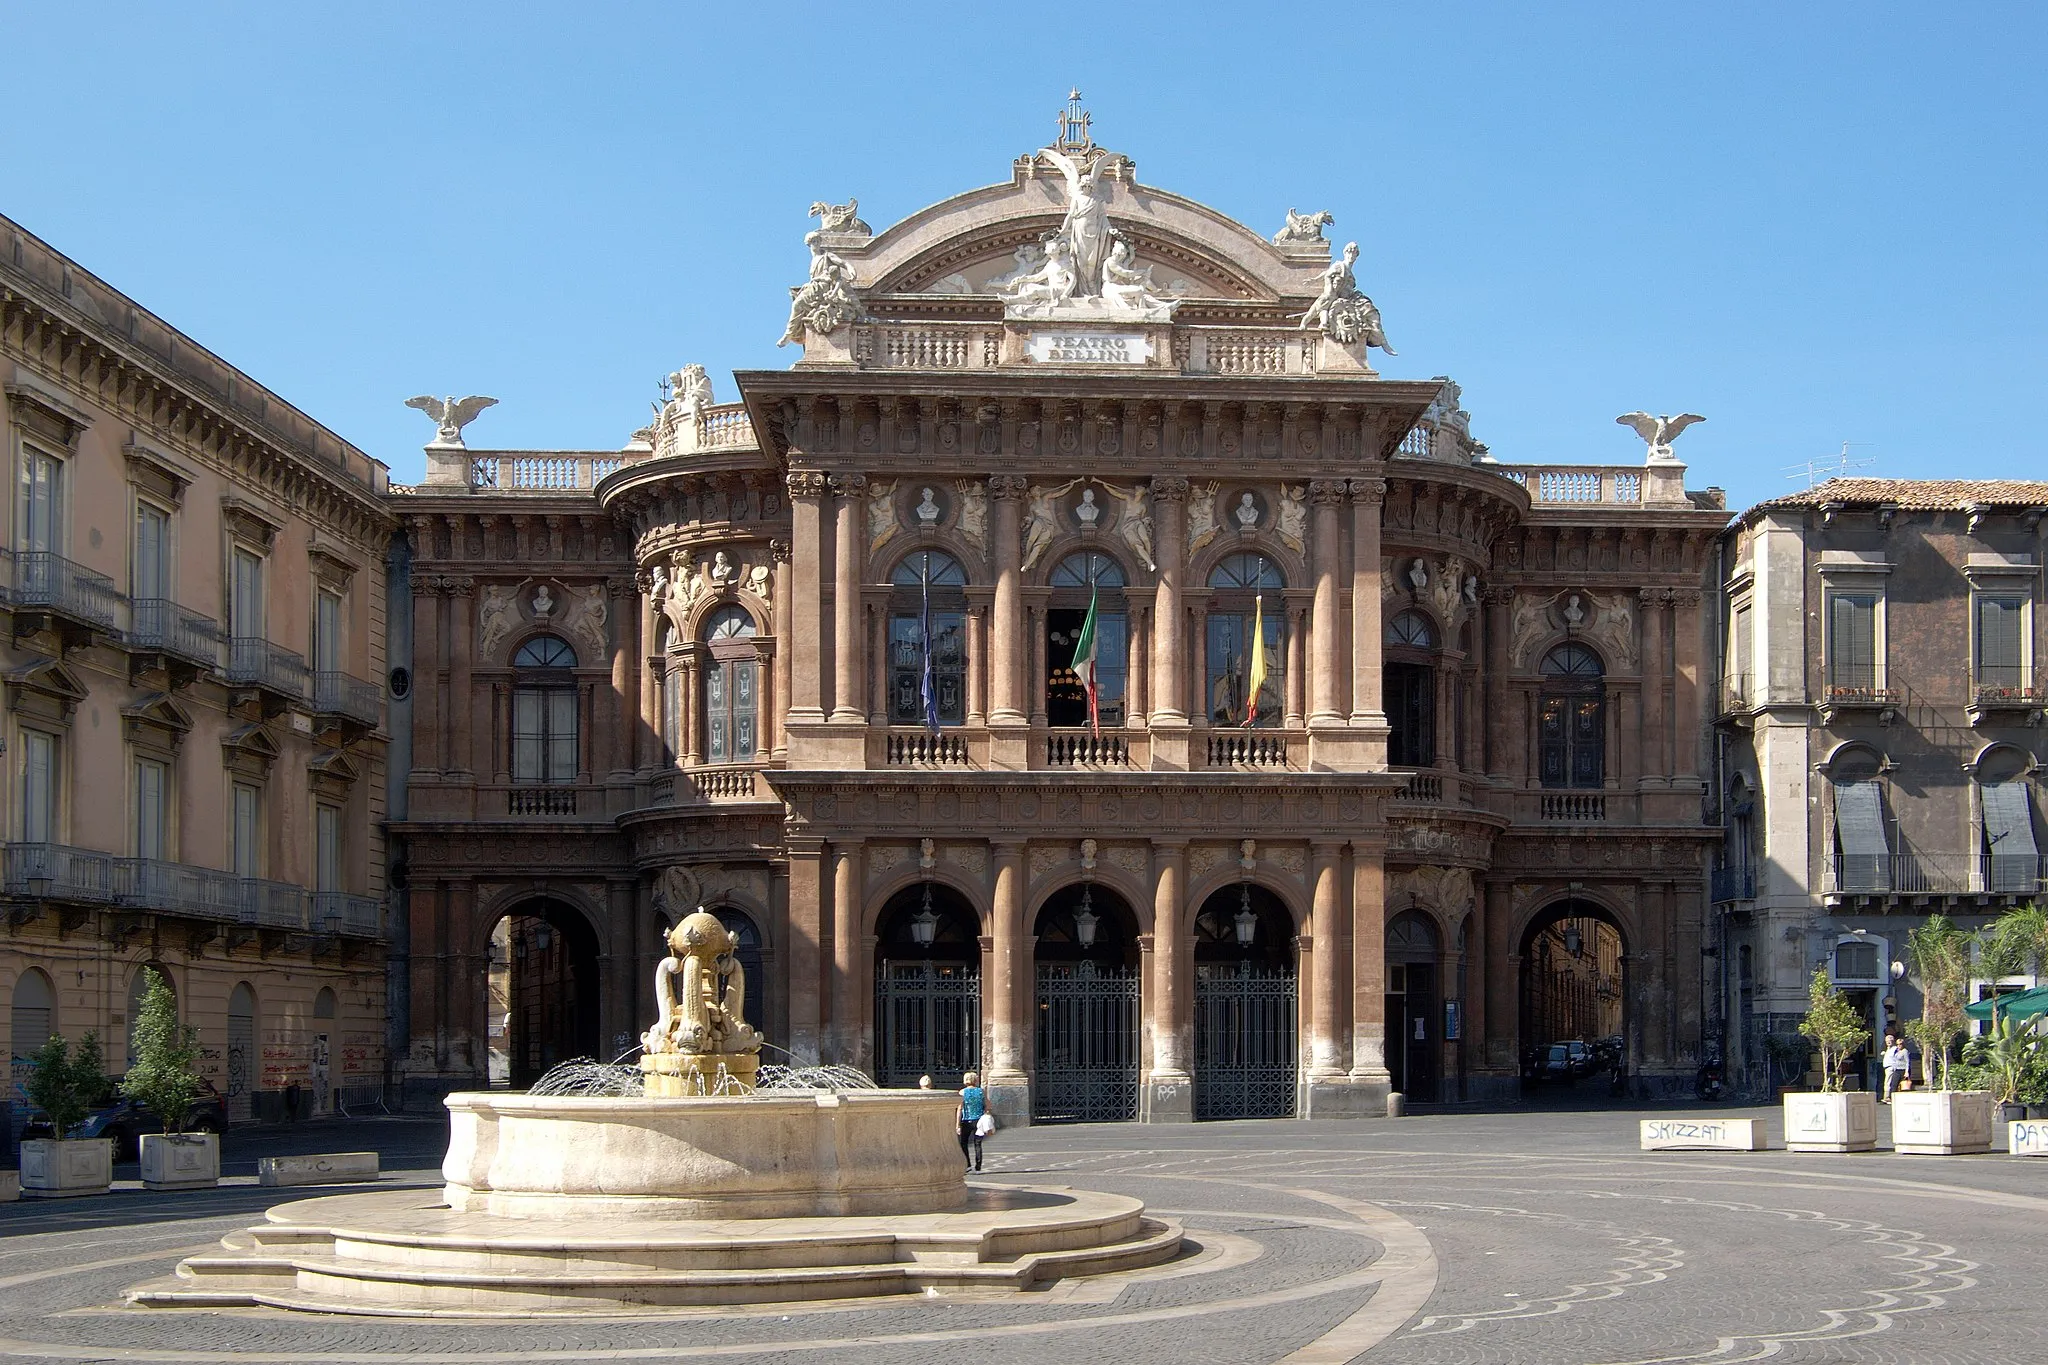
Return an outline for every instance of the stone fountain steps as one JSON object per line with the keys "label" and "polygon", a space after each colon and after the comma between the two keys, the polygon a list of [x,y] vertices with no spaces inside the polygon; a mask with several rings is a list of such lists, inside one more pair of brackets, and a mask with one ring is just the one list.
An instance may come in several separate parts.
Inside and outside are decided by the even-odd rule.
{"label": "stone fountain steps", "polygon": [[846,1299],[931,1291],[1015,1293],[1065,1278],[1143,1268],[1173,1258],[1182,1246],[1179,1226],[1143,1215],[1136,1199],[1058,1189],[976,1190],[978,1208],[959,1213],[870,1218],[575,1223],[537,1236],[531,1222],[450,1211],[415,1191],[311,1199],[271,1211],[275,1221],[226,1238],[225,1254],[187,1258],[174,1277],[136,1287],[128,1301],[145,1306],[265,1305],[333,1312],[420,1314],[586,1312]]}

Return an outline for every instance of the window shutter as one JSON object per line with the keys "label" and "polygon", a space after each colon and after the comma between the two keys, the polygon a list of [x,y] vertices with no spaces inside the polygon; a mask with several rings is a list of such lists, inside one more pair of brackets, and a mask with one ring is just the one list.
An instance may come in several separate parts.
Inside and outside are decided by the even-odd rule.
{"label": "window shutter", "polygon": [[541,710],[543,694],[535,689],[515,689],[513,696],[513,776],[516,781],[530,782],[543,780],[541,750],[543,732]]}
{"label": "window shutter", "polygon": [[1839,885],[1843,891],[1870,891],[1890,889],[1889,847],[1884,830],[1881,796],[1877,782],[1855,782],[1835,786],[1836,828],[1841,864]]}
{"label": "window shutter", "polygon": [[136,764],[136,856],[146,859],[162,859],[164,855],[164,807],[166,770],[164,765],[151,760],[142,760]]}
{"label": "window shutter", "polygon": [[56,828],[56,740],[51,736],[38,732],[24,731],[22,838],[24,843],[46,843],[54,841]]}
{"label": "window shutter", "polygon": [[2021,633],[2024,606],[2018,598],[1986,597],[1978,598],[1978,681],[1980,685],[1996,687],[2019,687],[2023,680],[2023,657]]}
{"label": "window shutter", "polygon": [[1830,680],[1835,687],[1869,689],[1877,687],[1875,656],[1875,630],[1876,598],[1863,594],[1839,593],[1832,598]]}
{"label": "window shutter", "polygon": [[553,783],[572,783],[575,779],[577,768],[577,717],[578,693],[575,689],[562,688],[548,692],[548,752],[546,781]]}
{"label": "window shutter", "polygon": [[1980,789],[1983,812],[1983,833],[1988,859],[1987,889],[1995,893],[2032,894],[2038,886],[2038,853],[2032,826],[2031,804],[2023,780],[1984,785]]}

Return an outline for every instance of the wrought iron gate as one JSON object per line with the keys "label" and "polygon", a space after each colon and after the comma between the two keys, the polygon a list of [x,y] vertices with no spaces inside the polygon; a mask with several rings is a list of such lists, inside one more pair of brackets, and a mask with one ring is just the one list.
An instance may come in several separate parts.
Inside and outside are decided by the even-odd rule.
{"label": "wrought iron gate", "polygon": [[1085,963],[1041,963],[1037,968],[1036,1062],[1032,1078],[1033,1121],[1040,1122],[1122,1121],[1136,1118],[1138,1095],[1138,1041],[1139,979],[1135,970],[1104,969]]}
{"label": "wrought iron gate", "polygon": [[884,962],[877,981],[876,1079],[882,1086],[914,1086],[922,1075],[929,1074],[940,1089],[958,1088],[963,1072],[979,1068],[980,1016],[980,983],[978,972],[966,964],[934,961]]}
{"label": "wrought iron gate", "polygon": [[1291,971],[1262,971],[1244,964],[1207,970],[1197,977],[1195,996],[1194,1116],[1199,1119],[1291,1117],[1296,1113],[1297,1047],[1297,975]]}

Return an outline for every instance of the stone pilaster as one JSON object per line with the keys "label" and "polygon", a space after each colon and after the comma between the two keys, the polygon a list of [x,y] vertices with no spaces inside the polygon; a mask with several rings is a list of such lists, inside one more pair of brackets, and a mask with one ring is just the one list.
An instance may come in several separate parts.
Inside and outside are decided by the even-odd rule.
{"label": "stone pilaster", "polygon": [[1151,1066],[1141,1098],[1141,1118],[1159,1123],[1193,1120],[1191,976],[1192,972],[1192,936],[1185,923],[1184,898],[1186,845],[1182,842],[1153,844],[1154,880],[1152,1011],[1147,1021],[1151,1045]]}
{"label": "stone pilaster", "polygon": [[990,697],[991,766],[1020,769],[1028,765],[1023,665],[1027,645],[1022,602],[1021,517],[1029,481],[1022,475],[995,475],[989,481],[994,523],[992,541],[995,577],[990,627]]}
{"label": "stone pilaster", "polygon": [[794,578],[789,629],[792,656],[789,719],[792,726],[823,723],[822,632],[823,579],[822,574],[822,501],[828,488],[825,474],[798,470],[787,475],[792,517],[791,567]]}
{"label": "stone pilaster", "polygon": [[772,726],[772,755],[778,760],[786,757],[788,740],[787,723],[791,703],[792,659],[795,652],[792,616],[792,546],[789,540],[775,539],[768,545],[772,562],[771,604],[774,617],[773,628],[776,643],[772,674],[772,694],[766,716]]}
{"label": "stone pilaster", "polygon": [[866,721],[862,705],[862,609],[860,585],[864,545],[861,514],[867,480],[863,474],[833,475],[830,482],[835,498],[834,552],[835,556],[834,605],[834,687],[831,719],[834,724],[861,725]]}
{"label": "stone pilaster", "polygon": [[1185,705],[1183,580],[1186,549],[1185,510],[1188,480],[1179,476],[1154,477],[1150,484],[1155,521],[1154,550],[1157,569],[1153,614],[1149,678],[1152,769],[1186,771],[1191,765],[1191,734]]}
{"label": "stone pilaster", "polygon": [[999,1122],[1014,1125],[1028,1124],[1030,1112],[1029,1079],[1024,1069],[1027,1016],[1033,993],[1031,946],[1024,922],[1024,845],[1020,842],[1003,842],[993,845],[995,875],[992,904],[993,958],[984,974],[988,1012],[983,1080]]}
{"label": "stone pilaster", "polygon": [[1381,518],[1387,482],[1379,477],[1350,480],[1348,490],[1352,506],[1353,576],[1353,678],[1349,726],[1364,733],[1365,742],[1353,757],[1364,767],[1377,769],[1385,766],[1387,723],[1382,702],[1383,636],[1381,601]]}

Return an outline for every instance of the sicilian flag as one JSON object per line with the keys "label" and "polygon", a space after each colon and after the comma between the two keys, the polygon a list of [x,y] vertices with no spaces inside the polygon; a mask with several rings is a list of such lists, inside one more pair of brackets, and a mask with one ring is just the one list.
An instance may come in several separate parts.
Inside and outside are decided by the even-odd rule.
{"label": "sicilian flag", "polygon": [[1075,644],[1071,668],[1085,689],[1091,730],[1099,739],[1098,681],[1097,676],[1098,639],[1097,588],[1091,586],[1090,605]]}
{"label": "sicilian flag", "polygon": [[921,575],[921,630],[922,652],[920,686],[920,695],[925,724],[935,737],[941,733],[941,722],[936,692],[928,576],[928,572]]}
{"label": "sicilian flag", "polygon": [[1262,595],[1255,597],[1255,613],[1253,625],[1250,659],[1246,680],[1247,710],[1243,728],[1250,728],[1256,719],[1260,694],[1267,679],[1267,668],[1262,619]]}

